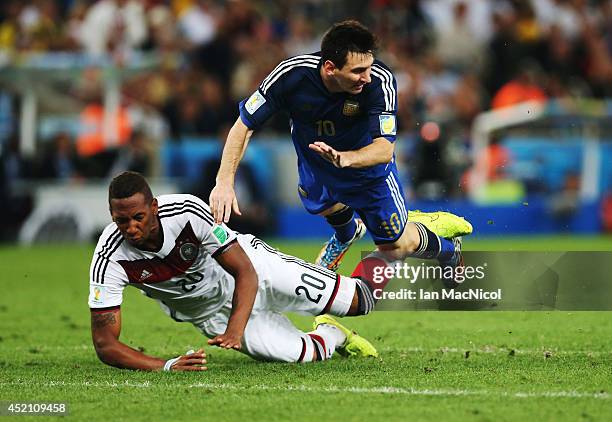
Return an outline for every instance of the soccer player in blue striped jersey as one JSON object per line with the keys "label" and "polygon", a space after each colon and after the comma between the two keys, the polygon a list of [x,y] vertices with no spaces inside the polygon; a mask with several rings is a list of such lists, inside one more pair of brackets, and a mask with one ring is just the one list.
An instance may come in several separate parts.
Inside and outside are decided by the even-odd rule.
{"label": "soccer player in blue striped jersey", "polygon": [[397,129],[396,115],[397,107],[396,81],[390,69],[374,57],[376,38],[366,27],[355,21],[345,21],[333,25],[323,37],[320,52],[292,57],[280,63],[263,81],[257,90],[239,104],[240,115],[228,135],[217,177],[217,183],[210,196],[210,207],[217,222],[228,222],[231,211],[240,213],[233,186],[234,175],[252,132],[262,126],[269,117],[281,110],[288,111],[292,138],[298,157],[299,195],[308,213],[322,215],[336,231],[320,253],[317,263],[335,270],[351,243],[363,236],[366,226],[383,257],[391,261],[410,256],[439,259],[443,265],[456,265],[461,258],[460,241],[439,237],[423,224],[408,222],[408,214],[394,158],[394,145]]}

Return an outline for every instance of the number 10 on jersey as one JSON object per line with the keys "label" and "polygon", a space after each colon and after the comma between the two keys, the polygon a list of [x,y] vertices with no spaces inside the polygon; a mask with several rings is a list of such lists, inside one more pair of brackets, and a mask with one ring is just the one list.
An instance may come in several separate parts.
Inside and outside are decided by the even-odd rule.
{"label": "number 10 on jersey", "polygon": [[334,122],[330,120],[318,120],[317,122],[316,120],[317,131],[317,135],[320,136],[335,136],[336,133],[335,128]]}

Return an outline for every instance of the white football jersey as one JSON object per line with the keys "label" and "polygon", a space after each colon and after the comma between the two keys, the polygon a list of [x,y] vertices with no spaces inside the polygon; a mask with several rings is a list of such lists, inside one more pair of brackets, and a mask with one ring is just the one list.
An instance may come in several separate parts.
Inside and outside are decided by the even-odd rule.
{"label": "white football jersey", "polygon": [[109,224],[103,232],[95,249],[90,269],[90,283],[89,306],[92,310],[117,307],[122,304],[123,289],[128,285],[134,286],[150,297],[157,300],[165,311],[176,320],[197,323],[213,315],[233,296],[234,280],[213,258],[225,249],[238,235],[223,224],[215,224],[208,205],[197,197],[186,194],[158,195],[159,215],[163,237],[163,245],[158,252],[143,251],[129,244],[123,237],[114,223]]}

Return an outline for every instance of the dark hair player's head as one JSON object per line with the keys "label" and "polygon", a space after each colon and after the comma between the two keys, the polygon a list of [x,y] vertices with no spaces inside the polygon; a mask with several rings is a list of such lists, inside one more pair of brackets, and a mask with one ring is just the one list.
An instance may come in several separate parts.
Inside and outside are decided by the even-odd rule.
{"label": "dark hair player's head", "polygon": [[328,90],[332,92],[342,92],[354,95],[361,93],[365,85],[371,82],[370,72],[374,59],[374,52],[376,45],[376,38],[367,28],[357,21],[351,20],[334,24],[324,35],[321,46],[322,65],[321,70],[323,81]]}
{"label": "dark hair player's head", "polygon": [[144,177],[139,173],[130,171],[126,171],[113,178],[109,186],[109,206],[112,199],[119,199],[128,198],[137,193],[142,193],[145,199],[150,202],[153,198],[152,192],[148,183]]}
{"label": "dark hair player's head", "polygon": [[158,206],[157,201],[153,196],[149,184],[141,174],[127,171],[117,176],[109,184],[109,208],[112,217],[124,238],[133,245],[142,248],[156,247],[159,231],[159,225],[157,220]]}
{"label": "dark hair player's head", "polygon": [[359,22],[354,20],[347,20],[335,24],[326,32],[322,40],[321,47],[321,54],[323,62],[329,59],[337,68],[342,69],[347,62],[347,58],[350,52],[361,55],[373,55],[376,48],[376,37],[363,25]]}

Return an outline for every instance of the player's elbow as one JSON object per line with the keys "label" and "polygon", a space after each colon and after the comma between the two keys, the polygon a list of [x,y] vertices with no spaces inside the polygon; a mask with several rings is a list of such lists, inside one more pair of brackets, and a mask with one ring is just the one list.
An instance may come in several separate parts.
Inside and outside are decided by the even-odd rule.
{"label": "player's elbow", "polygon": [[393,149],[387,150],[389,149],[384,149],[378,153],[378,163],[376,164],[385,164],[385,165],[391,162],[393,158],[394,152],[393,154]]}
{"label": "player's elbow", "polygon": [[385,151],[382,155],[383,164],[387,164],[391,162],[393,158],[394,152],[392,148],[390,149]]}
{"label": "player's elbow", "polygon": [[109,353],[105,352],[105,350],[96,348],[96,353],[99,360],[103,363],[112,366],[112,364],[113,360],[111,358]]}
{"label": "player's elbow", "polygon": [[108,365],[112,365],[113,360],[111,356],[113,356],[112,355],[109,350],[109,349],[103,347],[95,346],[96,355],[100,361]]}
{"label": "player's elbow", "polygon": [[230,129],[230,136],[242,139],[248,139],[253,134],[253,130],[248,127],[239,115],[234,124]]}
{"label": "player's elbow", "polygon": [[101,348],[96,348],[96,353],[99,360],[103,363],[110,366],[122,369],[126,367],[122,365],[114,349],[107,347]]}
{"label": "player's elbow", "polygon": [[378,147],[378,152],[377,156],[379,157],[379,164],[386,164],[390,163],[393,159],[394,153],[394,144],[385,139],[378,139],[375,141]]}
{"label": "player's elbow", "polygon": [[99,337],[94,337],[93,340],[94,347],[96,354],[100,361],[108,365],[116,366],[116,362],[114,350],[114,346],[113,342],[105,338]]}

